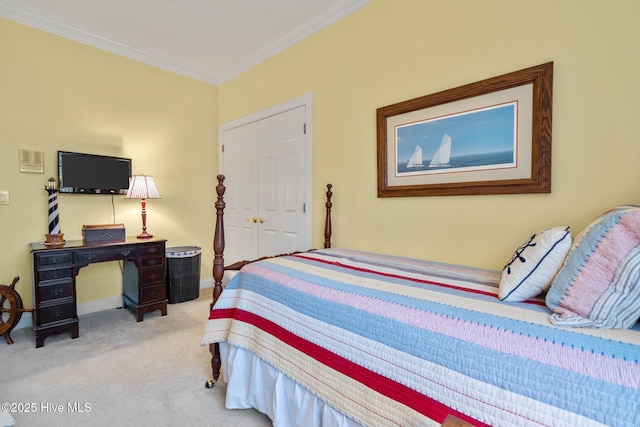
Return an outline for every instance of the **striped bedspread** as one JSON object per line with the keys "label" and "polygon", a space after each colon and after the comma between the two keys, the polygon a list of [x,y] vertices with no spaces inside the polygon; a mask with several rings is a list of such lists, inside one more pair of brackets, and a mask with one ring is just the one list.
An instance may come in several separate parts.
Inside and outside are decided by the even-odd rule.
{"label": "striped bedspread", "polygon": [[339,410],[368,426],[424,426],[442,422],[451,413],[475,425],[538,426],[640,426],[640,331],[556,327],[549,322],[550,312],[541,299],[513,304],[497,300],[500,272],[341,249],[329,249],[257,262],[244,267],[221,294],[208,319],[202,343],[224,342],[248,349]]}

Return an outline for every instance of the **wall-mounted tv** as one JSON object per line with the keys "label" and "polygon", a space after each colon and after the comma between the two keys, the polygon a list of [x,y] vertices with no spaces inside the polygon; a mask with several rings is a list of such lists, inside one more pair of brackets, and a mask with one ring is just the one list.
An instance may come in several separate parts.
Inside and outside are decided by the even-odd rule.
{"label": "wall-mounted tv", "polygon": [[126,194],[128,188],[132,170],[131,159],[118,157],[62,151],[58,151],[58,167],[59,189],[61,193],[96,194]]}

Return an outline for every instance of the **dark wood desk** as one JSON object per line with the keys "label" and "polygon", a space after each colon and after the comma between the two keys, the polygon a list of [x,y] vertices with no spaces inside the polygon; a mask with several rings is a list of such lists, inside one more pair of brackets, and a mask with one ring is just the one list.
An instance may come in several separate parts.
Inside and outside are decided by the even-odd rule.
{"label": "dark wood desk", "polygon": [[43,347],[45,338],[49,335],[69,331],[73,339],[79,337],[76,295],[76,277],[80,269],[92,263],[120,260],[124,260],[123,291],[123,306],[129,308],[135,313],[138,322],[142,321],[145,313],[160,309],[162,316],[167,315],[167,306],[165,276],[166,261],[165,254],[165,239],[140,239],[128,236],[124,242],[85,245],[83,240],[66,241],[61,248],[50,248],[41,243],[30,243],[30,249],[32,254],[33,276],[33,323],[36,336],[36,347]]}

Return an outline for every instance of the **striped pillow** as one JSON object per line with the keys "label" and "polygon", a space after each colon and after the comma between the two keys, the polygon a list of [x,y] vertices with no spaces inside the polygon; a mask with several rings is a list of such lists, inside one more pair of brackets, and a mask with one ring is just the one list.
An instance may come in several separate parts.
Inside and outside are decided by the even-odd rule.
{"label": "striped pillow", "polygon": [[590,326],[604,328],[631,328],[640,319],[640,246],[634,249],[622,261],[611,284],[596,302],[588,318],[576,317],[563,318],[560,314],[552,314],[551,319],[552,323],[562,326]]}
{"label": "striped pillow", "polygon": [[639,297],[638,272],[640,257],[636,250],[640,244],[640,207],[630,206],[621,206],[605,213],[588,225],[576,238],[562,268],[554,280],[546,298],[546,304],[555,312],[550,321],[558,325],[569,326],[632,327],[640,315],[630,314],[626,311],[633,311]]}

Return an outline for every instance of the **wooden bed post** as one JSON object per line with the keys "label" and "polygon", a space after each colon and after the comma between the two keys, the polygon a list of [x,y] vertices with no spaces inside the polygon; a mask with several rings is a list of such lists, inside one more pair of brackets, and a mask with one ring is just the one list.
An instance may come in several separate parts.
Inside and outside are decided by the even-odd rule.
{"label": "wooden bed post", "polygon": [[[225,189],[224,185],[225,175],[217,174],[218,185],[216,186],[217,200],[215,203],[216,211],[216,222],[215,226],[213,247],[214,251],[213,270],[213,274],[214,284],[212,301],[210,305],[210,312],[222,291],[222,279],[224,275],[224,256],[223,258],[225,244],[223,215],[225,206],[224,197]],[[210,344],[212,376],[213,378],[207,381],[206,387],[210,389],[219,378],[221,366],[221,361],[219,343]]]}
{"label": "wooden bed post", "polygon": [[331,248],[331,241],[332,229],[331,218],[332,200],[331,202],[332,194],[332,184],[327,184],[326,199],[327,200],[325,205],[326,211],[324,233],[325,240],[324,241],[324,248]]}
{"label": "wooden bed post", "polygon": [[[258,260],[248,261],[241,261],[225,267],[224,262],[225,237],[224,234],[224,218],[223,220],[225,205],[224,198],[225,188],[224,184],[225,176],[221,174],[217,175],[218,185],[216,186],[217,200],[215,203],[216,211],[216,220],[213,245],[214,252],[213,269],[213,274],[214,284],[212,301],[210,305],[211,310],[222,292],[222,280],[225,270],[240,270],[244,265]],[[327,184],[326,201],[326,213],[324,229],[324,248],[331,248],[332,227],[331,223],[332,195],[332,184]],[[215,343],[209,346],[210,353],[212,354],[211,362],[212,372],[212,379],[207,380],[206,387],[211,388],[219,378],[221,367],[221,362],[219,344]],[[264,256],[262,259],[269,258]]]}
{"label": "wooden bed post", "polygon": [[213,274],[214,284],[212,301],[210,305],[211,310],[222,291],[222,280],[224,273],[224,258],[223,256],[225,247],[224,222],[223,218],[225,206],[224,198],[225,188],[224,183],[225,175],[217,175],[218,185],[216,186],[217,200],[215,203],[216,211],[216,221],[215,226],[213,247],[214,251],[213,270]]}

